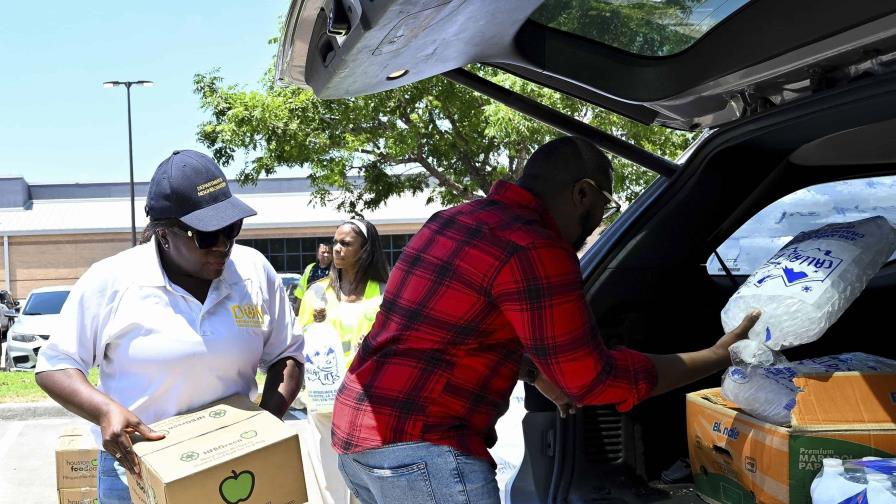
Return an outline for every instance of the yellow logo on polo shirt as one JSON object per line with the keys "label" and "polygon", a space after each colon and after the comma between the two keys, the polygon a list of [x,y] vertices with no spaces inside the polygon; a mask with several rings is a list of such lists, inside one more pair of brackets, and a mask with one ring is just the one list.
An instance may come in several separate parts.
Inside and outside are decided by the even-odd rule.
{"label": "yellow logo on polo shirt", "polygon": [[226,181],[220,177],[213,180],[197,186],[197,196],[203,196],[224,188],[226,187]]}
{"label": "yellow logo on polo shirt", "polygon": [[242,305],[238,304],[231,305],[231,312],[234,320],[237,326],[243,328],[255,328],[259,329],[263,328],[264,313],[262,305],[247,304]]}

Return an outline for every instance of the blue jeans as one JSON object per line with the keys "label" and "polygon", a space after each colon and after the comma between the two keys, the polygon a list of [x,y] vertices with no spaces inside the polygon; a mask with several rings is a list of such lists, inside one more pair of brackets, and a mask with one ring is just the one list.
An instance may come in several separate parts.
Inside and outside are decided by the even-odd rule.
{"label": "blue jeans", "polygon": [[462,453],[450,447],[424,442],[395,444],[351,454],[339,455],[339,468],[353,494],[364,504],[500,504],[499,493],[494,470],[489,462],[483,459]]}
{"label": "blue jeans", "polygon": [[97,491],[100,504],[132,504],[127,483],[127,474],[125,469],[106,451],[100,450],[99,455]]}

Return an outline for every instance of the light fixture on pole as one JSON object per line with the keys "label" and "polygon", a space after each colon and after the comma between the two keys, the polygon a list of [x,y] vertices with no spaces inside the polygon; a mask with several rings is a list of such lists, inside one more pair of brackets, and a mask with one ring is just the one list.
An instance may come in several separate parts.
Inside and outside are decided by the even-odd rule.
{"label": "light fixture on pole", "polygon": [[127,93],[128,121],[129,154],[130,162],[130,192],[131,212],[132,246],[136,246],[137,241],[136,236],[135,211],[134,179],[131,123],[131,114],[130,91],[131,86],[153,87],[154,82],[145,80],[137,81],[108,81],[103,83],[103,88],[109,88],[122,86],[126,87]]}

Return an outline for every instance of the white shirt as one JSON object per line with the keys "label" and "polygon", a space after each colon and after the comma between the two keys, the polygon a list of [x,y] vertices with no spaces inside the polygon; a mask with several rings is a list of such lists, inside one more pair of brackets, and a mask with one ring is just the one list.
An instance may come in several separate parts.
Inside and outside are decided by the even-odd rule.
{"label": "white shirt", "polygon": [[[86,374],[91,367],[100,366],[100,390],[131,411],[147,424],[187,411],[232,394],[243,394],[252,399],[257,395],[256,370],[268,366],[285,357],[293,357],[302,362],[303,338],[292,333],[294,315],[279,277],[263,255],[251,248],[235,245],[222,275],[212,282],[205,303],[201,303],[183,289],[169,281],[161,266],[154,240],[95,263],[75,284],[60,314],[60,332],[52,336],[38,355],[37,372],[75,368]],[[95,426],[94,433],[100,447],[99,429]]]}

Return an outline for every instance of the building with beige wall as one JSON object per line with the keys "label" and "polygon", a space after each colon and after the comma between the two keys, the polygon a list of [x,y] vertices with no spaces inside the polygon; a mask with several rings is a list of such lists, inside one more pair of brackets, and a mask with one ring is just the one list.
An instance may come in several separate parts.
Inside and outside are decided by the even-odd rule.
{"label": "building with beige wall", "polygon": [[[0,285],[21,300],[36,287],[73,284],[92,263],[131,247],[131,221],[129,183],[53,184],[29,184],[21,177],[0,178],[0,238],[2,242],[0,269]],[[244,188],[231,181],[232,191],[259,213],[245,221],[238,242],[261,250],[279,272],[300,272],[309,261],[313,261],[318,242],[331,240],[335,227],[348,216],[334,209],[314,206],[311,201],[309,182],[303,178],[261,179],[257,186]],[[426,203],[426,195],[406,196],[389,200],[383,207],[364,216],[379,229],[389,260],[394,262],[409,237],[418,230],[429,216],[443,207]],[[147,182],[135,183],[135,218],[138,240],[147,221],[144,210]]]}

